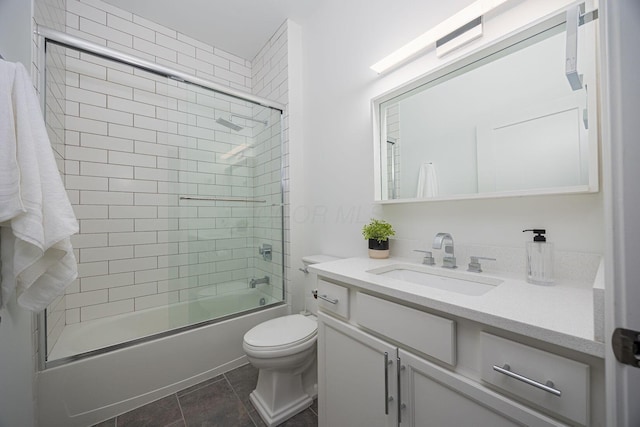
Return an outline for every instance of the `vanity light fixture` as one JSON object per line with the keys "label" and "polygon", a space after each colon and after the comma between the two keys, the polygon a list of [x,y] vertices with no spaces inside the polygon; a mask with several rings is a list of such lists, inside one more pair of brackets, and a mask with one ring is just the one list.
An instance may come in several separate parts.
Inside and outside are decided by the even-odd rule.
{"label": "vanity light fixture", "polygon": [[[437,43],[438,55],[440,56],[477,38],[482,35],[482,16],[488,12],[508,1],[509,0],[478,0],[473,3],[395,51],[370,67],[373,70],[380,74],[412,57],[426,48]],[[445,49],[445,43],[450,45]]]}

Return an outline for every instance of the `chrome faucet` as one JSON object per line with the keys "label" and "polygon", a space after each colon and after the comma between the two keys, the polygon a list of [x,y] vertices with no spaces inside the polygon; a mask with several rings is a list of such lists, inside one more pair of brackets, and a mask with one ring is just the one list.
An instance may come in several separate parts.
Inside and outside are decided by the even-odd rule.
{"label": "chrome faucet", "polygon": [[441,249],[444,243],[444,249],[445,255],[443,258],[443,263],[442,267],[447,268],[453,269],[457,268],[456,261],[454,254],[454,244],[452,236],[448,233],[437,233],[435,237],[432,245],[433,249]]}

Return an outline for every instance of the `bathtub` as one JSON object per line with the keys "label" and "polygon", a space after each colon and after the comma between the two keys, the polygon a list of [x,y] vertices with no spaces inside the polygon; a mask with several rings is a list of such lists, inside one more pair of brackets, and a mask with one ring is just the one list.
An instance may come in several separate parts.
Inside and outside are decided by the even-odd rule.
{"label": "bathtub", "polygon": [[[254,326],[269,319],[287,314],[288,307],[284,304],[269,305],[269,297],[256,289],[247,289],[242,291],[178,304],[172,307],[152,308],[115,317],[66,326],[49,357],[54,363],[76,354],[90,352],[106,346],[114,346],[111,351],[93,355],[40,371],[38,375],[39,426],[88,426],[110,418],[230,370],[247,363],[242,347],[242,336]],[[204,321],[205,311],[216,309],[218,321],[199,327],[163,335],[155,339],[141,338],[163,332],[168,328],[180,328],[188,322]],[[256,306],[256,298],[265,300],[266,308],[233,317],[233,313],[241,312]],[[133,345],[119,346],[124,341],[134,342]]]}
{"label": "bathtub", "polygon": [[55,365],[59,360],[109,347],[132,342],[154,335],[207,321],[213,317],[219,319],[259,307],[276,303],[276,299],[262,292],[257,288],[250,288],[218,295],[208,293],[209,289],[204,289],[199,292],[196,299],[167,306],[156,307],[109,317],[97,319],[65,326],[55,345],[48,355],[48,361]]}

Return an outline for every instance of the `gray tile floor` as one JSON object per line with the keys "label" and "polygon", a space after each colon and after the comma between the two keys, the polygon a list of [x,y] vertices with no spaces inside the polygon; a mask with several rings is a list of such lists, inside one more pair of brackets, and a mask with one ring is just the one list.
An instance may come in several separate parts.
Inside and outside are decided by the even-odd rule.
{"label": "gray tile floor", "polygon": [[[248,364],[186,389],[96,425],[95,427],[189,427],[193,426],[210,427],[264,427],[265,425],[250,402],[249,394],[256,386],[258,371]],[[284,427],[316,427],[318,423],[317,418],[317,399],[312,406],[280,425]]]}

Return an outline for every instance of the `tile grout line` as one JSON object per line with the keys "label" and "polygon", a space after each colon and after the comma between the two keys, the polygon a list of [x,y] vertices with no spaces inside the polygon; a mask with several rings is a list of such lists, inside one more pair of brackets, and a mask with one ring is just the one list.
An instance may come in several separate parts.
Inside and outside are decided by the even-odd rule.
{"label": "tile grout line", "polygon": [[[314,411],[313,406],[313,402],[311,406],[309,406],[309,410],[317,417],[318,417],[318,413],[317,415],[316,411]],[[317,400],[317,397],[316,398]]]}
{"label": "tile grout line", "polygon": [[[251,411],[246,406],[242,400],[239,396],[235,388],[231,383],[228,378],[226,374],[227,373],[222,374],[228,385],[229,385],[235,396],[241,404],[242,405],[254,426],[257,427],[256,423],[251,415]],[[256,413],[257,415],[257,410]]]}
{"label": "tile grout line", "polygon": [[186,419],[185,419],[183,410],[178,395],[177,391],[174,395],[177,401],[179,409],[181,413],[181,417],[183,422],[183,425],[186,427]]}
{"label": "tile grout line", "polygon": [[[178,401],[180,400],[180,396],[178,396],[178,393],[180,393],[189,388],[194,387],[200,385],[200,387],[195,388],[192,390],[183,394],[183,396],[185,396],[202,389],[212,384],[214,384],[223,380],[224,378],[218,379],[220,380],[213,381],[216,377],[209,379],[190,387],[185,388],[187,389],[180,390],[175,393],[178,399]],[[223,374],[219,375],[223,377]]]}

